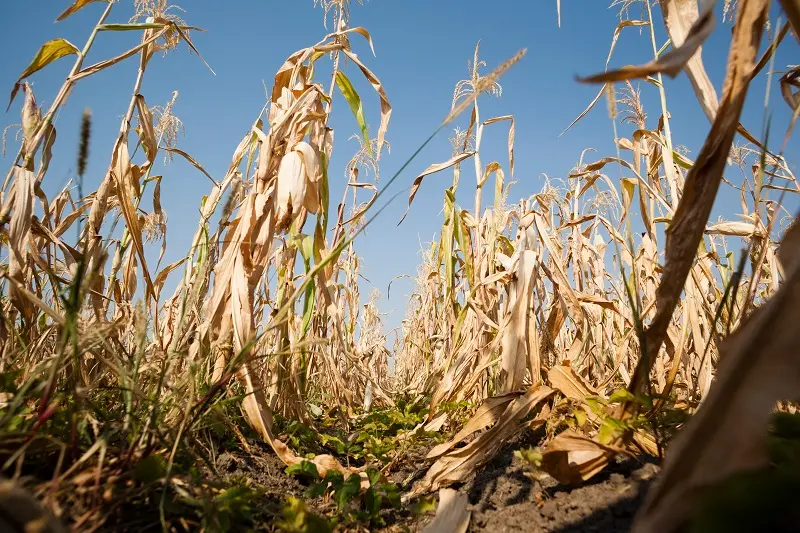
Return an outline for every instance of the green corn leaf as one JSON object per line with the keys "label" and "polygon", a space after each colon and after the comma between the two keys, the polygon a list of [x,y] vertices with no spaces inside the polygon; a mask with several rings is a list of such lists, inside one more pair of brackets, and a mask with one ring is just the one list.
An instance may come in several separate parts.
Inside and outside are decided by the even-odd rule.
{"label": "green corn leaf", "polygon": [[102,24],[97,27],[97,31],[113,31],[117,32],[122,31],[134,31],[152,29],[157,29],[159,30],[165,27],[165,24],[159,23],[133,23],[129,24],[117,23],[112,24]]}
{"label": "green corn leaf", "polygon": [[342,71],[337,71],[336,76],[336,83],[350,107],[361,129],[364,140],[370,155],[372,155],[371,144],[370,146],[366,122],[364,116],[363,106],[360,97],[352,85],[350,81]]}

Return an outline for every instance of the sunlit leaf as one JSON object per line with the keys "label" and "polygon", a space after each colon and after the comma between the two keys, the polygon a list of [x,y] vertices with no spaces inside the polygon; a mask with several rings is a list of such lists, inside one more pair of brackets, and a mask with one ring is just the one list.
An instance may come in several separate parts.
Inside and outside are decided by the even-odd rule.
{"label": "sunlit leaf", "polygon": [[12,90],[8,107],[10,107],[20,87],[22,80],[55,61],[63,57],[71,55],[79,55],[80,51],[72,44],[67,40],[58,38],[47,42],[41,47],[32,61],[19,77]]}
{"label": "sunlit leaf", "polygon": [[336,73],[336,83],[356,119],[362,134],[364,142],[370,154],[372,151],[366,122],[364,116],[363,106],[360,97],[350,81],[342,71],[338,70]]}
{"label": "sunlit leaf", "polygon": [[59,16],[56,20],[56,22],[62,21],[78,11],[84,7],[91,3],[98,2],[108,3],[109,0],[75,0],[75,2],[63,12]]}

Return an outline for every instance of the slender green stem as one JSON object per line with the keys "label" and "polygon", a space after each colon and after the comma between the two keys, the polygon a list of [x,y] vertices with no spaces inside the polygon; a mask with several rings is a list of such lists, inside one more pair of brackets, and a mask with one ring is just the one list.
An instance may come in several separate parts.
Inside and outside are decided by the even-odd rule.
{"label": "slender green stem", "polygon": [[[666,149],[662,151],[666,175],[671,189],[671,201],[673,209],[677,209],[678,201],[678,185],[676,180],[670,124],[665,91],[661,74],[657,72],[656,77],[658,82],[658,86],[662,111]],[[659,55],[659,49],[656,42],[651,5],[650,0],[646,0],[650,33],[654,56],[656,60]]]}

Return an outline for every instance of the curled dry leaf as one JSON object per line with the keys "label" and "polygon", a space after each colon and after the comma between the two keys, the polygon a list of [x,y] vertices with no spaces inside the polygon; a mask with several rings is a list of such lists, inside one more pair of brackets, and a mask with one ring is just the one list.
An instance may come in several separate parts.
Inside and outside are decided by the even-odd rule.
{"label": "curled dry leaf", "polygon": [[[680,47],[684,44],[689,36],[692,27],[700,17],[698,9],[697,0],[665,0],[660,3],[667,30],[673,46]],[[704,67],[702,57],[702,48],[698,46],[697,50],[686,63],[684,68],[702,108],[709,120],[713,121],[719,106],[717,94]]]}
{"label": "curled dry leaf", "polygon": [[167,266],[160,271],[156,276],[154,280],[154,287],[156,294],[156,300],[160,299],[160,293],[165,282],[169,274],[176,269],[182,265],[186,261],[185,257]]}
{"label": "curled dry leaf", "polygon": [[155,159],[158,148],[158,144],[153,123],[153,118],[151,110],[147,106],[144,96],[138,93],[135,97],[136,106],[139,113],[140,139],[148,160],[152,165],[155,161]]}
{"label": "curled dry leaf", "polygon": [[552,367],[547,373],[547,379],[550,384],[550,386],[562,393],[566,397],[577,400],[582,400],[589,396],[597,395],[598,393],[579,376],[568,362]]}
{"label": "curled dry leaf", "polygon": [[797,91],[800,89],[800,68],[795,68],[790,71],[780,78],[780,82],[781,92],[784,100],[791,109],[796,112],[800,106],[800,92]]}
{"label": "curled dry leaf", "polygon": [[[615,29],[613,34],[612,41],[607,58],[605,66],[607,70],[617,43],[619,37],[623,29],[627,27],[636,27],[647,26],[650,24],[646,21],[640,20],[632,20],[628,19],[620,22]],[[682,43],[676,43],[677,47]],[[693,2],[695,0],[689,0]]]}
{"label": "curled dry leaf", "polygon": [[[587,480],[602,470],[613,456],[620,453],[626,453],[625,449],[612,444],[606,445],[584,435],[573,429],[569,429],[557,435],[543,450],[542,469],[562,484],[572,484]],[[551,386],[568,398],[582,402],[588,397],[598,395],[597,391],[584,381],[568,363],[555,366],[548,371],[547,379]],[[654,456],[658,450],[652,436],[637,431],[631,436],[640,448]],[[588,420],[598,426],[602,421],[601,417],[590,408],[585,411]]]}
{"label": "curled dry leaf", "polygon": [[[700,49],[702,44],[712,32],[715,26],[715,20],[713,10],[716,0],[702,0],[703,8],[696,20],[686,33],[683,41],[680,45],[676,45],[673,50],[657,59],[641,66],[628,66],[615,70],[579,79],[579,81],[586,83],[603,83],[633,79],[646,78],[655,74],[664,73],[672,77],[676,76]],[[695,0],[686,0],[687,4]]]}
{"label": "curled dry leaf", "polygon": [[[494,424],[505,410],[510,402],[521,396],[522,392],[513,392],[492,397],[485,399],[470,419],[456,435],[450,440],[444,443],[437,445],[428,452],[426,459],[434,459],[439,457],[450,450],[457,444],[476,431],[480,431]],[[439,428],[425,427],[426,431],[438,431]]]}
{"label": "curled dry leaf", "polygon": [[[463,481],[471,475],[482,465],[491,460],[507,440],[522,428],[521,420],[530,414],[534,409],[538,408],[556,392],[554,390],[541,384],[536,384],[523,395],[509,402],[506,408],[493,426],[463,447],[452,449],[458,442],[453,441],[447,445],[451,450],[444,454],[431,466],[422,480],[415,485],[411,492],[403,497],[407,500],[427,492],[432,491],[451,483]],[[481,416],[487,416],[483,412]]]}
{"label": "curled dry leaf", "polygon": [[[30,170],[16,166],[15,170],[16,178],[14,184],[13,204],[14,208],[9,225],[8,238],[9,257],[8,270],[9,277],[24,286],[24,282],[28,261],[28,239],[31,228],[31,223],[34,212],[35,196],[34,192],[35,176]],[[33,317],[33,311],[30,301],[19,293],[13,284],[10,291],[11,300],[22,314],[27,322]]]}
{"label": "curled dry leaf", "polygon": [[110,0],[75,0],[73,4],[60,14],[56,21],[59,22],[64,20],[78,11],[90,3],[101,2],[107,3]]}
{"label": "curled dry leaf", "polygon": [[496,117],[484,121],[483,126],[505,121],[509,121],[510,123],[507,142],[508,155],[509,159],[509,172],[512,179],[514,175],[514,154],[515,132],[515,121],[513,115],[506,115],[504,116]]}
{"label": "curled dry leaf", "polygon": [[22,87],[24,95],[24,102],[21,114],[23,139],[22,147],[24,160],[29,160],[34,156],[32,144],[41,124],[42,118],[40,109],[37,105],[35,96],[32,87],[27,82],[23,82]]}
{"label": "curled dry leaf", "polygon": [[797,347],[797,325],[800,320],[800,223],[796,220],[784,239],[778,254],[787,274],[784,284],[770,300],[747,317],[736,332],[729,336],[722,344],[716,380],[703,404],[671,444],[659,482],[649,493],[634,522],[633,532],[671,533],[680,531],[684,521],[689,517],[702,487],[721,481],[734,473],[764,466],[767,462],[765,443],[769,418],[777,401],[797,398],[797,392],[800,388],[800,353]]}
{"label": "curled dry leaf", "polygon": [[705,231],[705,233],[711,235],[720,235],[746,237],[753,237],[751,236],[761,237],[765,237],[765,229],[749,222],[721,222],[710,225]]}
{"label": "curled dry leaf", "polygon": [[139,184],[139,177],[135,167],[131,165],[126,142],[120,139],[115,151],[111,172],[116,188],[121,210],[125,219],[136,252],[139,257],[141,268],[146,284],[148,295],[155,297],[155,292],[144,254],[142,231],[134,204],[134,198],[138,196]]}
{"label": "curled dry leaf", "polygon": [[534,275],[538,261],[536,252],[529,250],[524,250],[520,256],[516,272],[516,283],[506,321],[502,330],[501,347],[500,378],[503,388],[501,392],[508,392],[521,389],[526,370],[530,370],[534,383],[538,382],[540,378],[540,370],[538,362],[529,360],[527,334],[531,317],[529,311],[529,303],[532,292],[530,288],[534,281]]}
{"label": "curled dry leaf", "polygon": [[201,164],[197,162],[194,158],[179,148],[165,147],[164,150],[172,154],[177,154],[183,158],[191,165],[202,173],[206,177],[215,185],[219,188],[219,183],[213,178],[211,176]]}
{"label": "curled dry leaf", "polygon": [[594,98],[589,104],[558,136],[561,137],[578,122],[588,114],[594,107],[606,91],[606,84],[603,84],[597,94]]}
{"label": "curled dry leaf", "polygon": [[409,196],[408,207],[406,211],[398,224],[399,225],[403,222],[409,211],[415,196],[419,189],[424,178],[429,175],[442,171],[455,165],[468,158],[473,156],[476,152],[466,152],[457,155],[445,162],[431,165],[427,168],[419,175],[415,179],[412,185],[411,191]]}
{"label": "curled dry leaf", "polygon": [[566,485],[574,484],[588,479],[601,471],[607,464],[610,458],[624,450],[602,444],[582,435],[573,429],[568,429],[557,435],[547,446],[543,452],[542,457],[541,468],[560,483]]}

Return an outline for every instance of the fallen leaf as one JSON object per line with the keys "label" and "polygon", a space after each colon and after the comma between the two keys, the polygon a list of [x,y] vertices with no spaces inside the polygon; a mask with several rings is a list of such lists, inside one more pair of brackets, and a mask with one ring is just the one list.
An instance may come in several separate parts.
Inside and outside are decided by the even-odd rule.
{"label": "fallen leaf", "polygon": [[423,533],[465,533],[469,524],[471,516],[471,512],[467,511],[468,499],[467,495],[452,489],[444,488],[439,491],[439,502],[434,519],[426,526],[422,530]]}
{"label": "fallen leaf", "polygon": [[463,481],[494,456],[511,436],[522,429],[520,421],[554,394],[554,390],[538,383],[532,387],[523,395],[511,401],[493,426],[463,447],[451,450],[444,454],[431,466],[423,479],[416,484],[410,492],[402,498],[406,501],[423,493],[438,489],[450,483]]}
{"label": "fallen leaf", "polygon": [[614,447],[603,445],[591,439],[580,434],[575,429],[568,429],[557,435],[546,447],[542,453],[541,469],[565,486],[587,480],[602,470],[613,456],[625,451]]}

